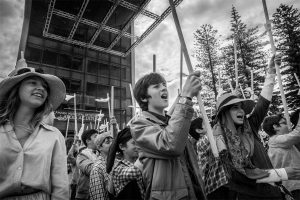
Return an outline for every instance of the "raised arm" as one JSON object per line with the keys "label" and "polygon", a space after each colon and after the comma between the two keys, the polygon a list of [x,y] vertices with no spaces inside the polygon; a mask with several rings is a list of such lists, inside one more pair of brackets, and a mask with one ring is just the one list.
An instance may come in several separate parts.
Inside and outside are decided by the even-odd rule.
{"label": "raised arm", "polygon": [[270,60],[268,67],[268,71],[265,80],[264,85],[261,92],[257,103],[253,111],[249,117],[249,121],[253,124],[254,131],[257,132],[267,113],[269,108],[270,103],[272,98],[275,81],[276,72],[275,65],[275,61],[280,67],[281,61],[281,57],[278,53],[278,55],[273,55]]}

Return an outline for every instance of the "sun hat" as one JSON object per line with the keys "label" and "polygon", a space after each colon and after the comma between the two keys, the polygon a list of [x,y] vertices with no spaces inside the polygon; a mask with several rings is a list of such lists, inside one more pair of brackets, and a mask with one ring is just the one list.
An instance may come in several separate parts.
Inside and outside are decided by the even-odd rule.
{"label": "sun hat", "polygon": [[112,139],[111,133],[109,132],[103,132],[105,133],[98,134],[95,140],[95,145],[96,143],[97,148],[100,147],[106,138],[111,137]]}
{"label": "sun hat", "polygon": [[19,83],[25,79],[29,77],[36,76],[42,78],[48,85],[50,91],[48,95],[49,103],[53,106],[53,110],[56,110],[63,101],[64,101],[66,93],[66,88],[62,80],[56,76],[49,74],[44,74],[43,70],[41,69],[37,69],[30,67],[24,67],[16,69],[15,69],[4,79],[0,82],[0,102],[6,101],[7,99],[8,93]]}
{"label": "sun hat", "polygon": [[242,102],[242,108],[244,109],[246,104],[250,104],[253,105],[253,100],[249,99],[243,99],[239,98],[235,95],[231,93],[224,93],[226,94],[222,94],[217,100],[217,112],[216,116],[218,117],[218,116],[223,109],[224,111],[224,108],[230,105],[231,105]]}

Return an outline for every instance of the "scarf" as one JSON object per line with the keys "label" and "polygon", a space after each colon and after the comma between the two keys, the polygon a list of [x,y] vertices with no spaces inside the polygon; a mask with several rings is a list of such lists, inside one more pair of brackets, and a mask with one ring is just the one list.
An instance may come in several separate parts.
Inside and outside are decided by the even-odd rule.
{"label": "scarf", "polygon": [[[224,165],[230,165],[239,172],[247,176],[245,168],[255,169],[255,167],[251,162],[250,158],[253,154],[254,148],[254,138],[252,133],[251,128],[247,119],[245,119],[243,124],[236,128],[236,127],[231,117],[229,112],[223,112],[219,121],[214,127],[214,135],[216,136],[217,144],[218,148],[221,153],[227,159],[221,159],[225,162]],[[223,149],[226,152],[222,152]],[[228,162],[227,158],[229,158],[229,162]],[[225,168],[230,167],[228,166]]]}

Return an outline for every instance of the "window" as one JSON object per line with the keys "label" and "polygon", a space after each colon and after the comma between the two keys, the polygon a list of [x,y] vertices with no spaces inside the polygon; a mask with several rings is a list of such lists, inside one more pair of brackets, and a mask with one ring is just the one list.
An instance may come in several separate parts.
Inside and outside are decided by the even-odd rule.
{"label": "window", "polygon": [[121,78],[122,80],[126,80],[126,68],[121,68]]}
{"label": "window", "polygon": [[72,80],[64,78],[61,78],[61,79],[64,83],[65,84],[67,93],[76,93],[81,92],[81,81],[79,80]]}
{"label": "window", "polygon": [[109,76],[109,66],[106,64],[104,64],[100,63],[100,75]]}
{"label": "window", "polygon": [[27,47],[25,54],[25,58],[30,61],[39,62],[40,62],[40,61],[42,50],[31,47]]}
{"label": "window", "polygon": [[120,78],[120,68],[115,66],[111,66],[111,76],[118,79]]}
{"label": "window", "polygon": [[124,88],[115,87],[114,90],[116,91],[114,93],[116,94],[114,94],[116,98],[121,98],[126,99],[126,89]]}
{"label": "window", "polygon": [[87,82],[86,93],[87,95],[92,96],[96,96],[97,88],[97,84]]}
{"label": "window", "polygon": [[72,69],[78,70],[81,71],[82,70],[83,60],[82,58],[74,57],[72,61]]}
{"label": "window", "polygon": [[47,50],[45,50],[43,56],[43,63],[53,65],[57,65],[57,60],[58,54]]}
{"label": "window", "polygon": [[98,63],[93,61],[89,60],[87,66],[87,71],[88,73],[92,73],[96,75],[99,73],[97,73],[98,67]]}
{"label": "window", "polygon": [[99,93],[98,91],[98,96],[102,98],[106,98],[107,97],[107,93],[111,94],[110,93],[110,87],[108,86],[103,85],[99,85],[98,89]]}
{"label": "window", "polygon": [[71,66],[71,57],[68,55],[63,54],[59,56],[61,57],[60,58],[59,65],[65,68],[69,68],[70,70]]}

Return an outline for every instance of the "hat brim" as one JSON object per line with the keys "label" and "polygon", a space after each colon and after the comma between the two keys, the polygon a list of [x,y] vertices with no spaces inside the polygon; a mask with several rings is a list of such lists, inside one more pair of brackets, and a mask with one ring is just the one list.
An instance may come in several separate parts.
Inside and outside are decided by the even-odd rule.
{"label": "hat brim", "polygon": [[224,109],[225,108],[231,105],[238,103],[243,103],[243,104],[251,102],[251,103],[254,102],[253,100],[249,99],[243,99],[235,98],[237,99],[233,99],[228,102],[220,107],[217,112],[216,116],[218,117],[219,115]]}
{"label": "hat brim", "polygon": [[63,101],[64,101],[66,93],[66,88],[62,80],[56,76],[49,74],[45,74],[34,72],[28,72],[26,73],[9,77],[6,78],[0,82],[0,102],[7,101],[8,94],[13,88],[15,86],[26,78],[36,76],[42,78],[48,85],[50,91],[48,95],[49,103],[53,106],[53,110],[56,110]]}

